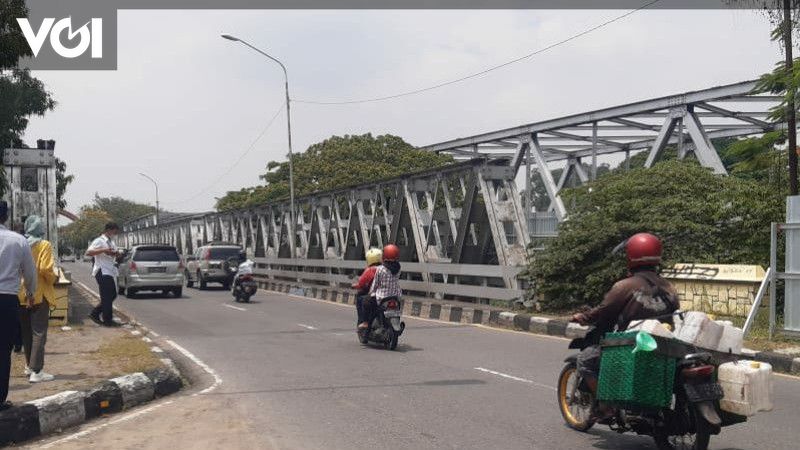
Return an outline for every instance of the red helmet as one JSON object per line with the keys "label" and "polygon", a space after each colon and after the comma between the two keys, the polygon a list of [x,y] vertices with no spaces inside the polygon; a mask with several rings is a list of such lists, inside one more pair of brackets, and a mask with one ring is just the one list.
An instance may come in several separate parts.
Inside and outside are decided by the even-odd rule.
{"label": "red helmet", "polygon": [[383,247],[383,260],[395,261],[399,259],[400,254],[400,250],[395,244],[389,244]]}
{"label": "red helmet", "polygon": [[638,233],[629,238],[625,246],[627,258],[627,265],[629,269],[644,266],[654,266],[661,263],[662,249],[662,244],[659,238],[652,234],[648,233]]}

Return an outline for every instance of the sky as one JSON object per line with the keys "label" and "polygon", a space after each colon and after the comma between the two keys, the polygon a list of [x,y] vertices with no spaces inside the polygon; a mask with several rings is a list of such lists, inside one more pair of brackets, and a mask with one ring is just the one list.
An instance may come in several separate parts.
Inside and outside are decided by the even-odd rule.
{"label": "sky", "polygon": [[[67,189],[68,210],[77,211],[95,196],[120,196],[143,203],[154,204],[154,185],[138,173],[145,173],[158,181],[162,209],[185,212],[208,211],[225,192],[257,184],[267,162],[283,159],[288,152],[282,71],[276,64],[240,44],[219,38],[222,32],[236,35],[282,60],[288,69],[292,100],[345,100],[376,97],[421,88],[466,75],[540,49],[625,13],[619,10],[441,11],[122,11],[118,15],[118,69],[114,71],[35,71],[59,103],[53,113],[33,118],[24,138],[31,145],[39,138],[56,139],[56,155],[65,161],[76,180]],[[770,23],[761,12],[737,10],[643,11],[524,61],[473,79],[421,94],[383,102],[333,106],[292,103],[293,146],[296,153],[334,134],[396,134],[418,146],[615,105],[756,78],[782,58],[779,46],[769,40]]]}

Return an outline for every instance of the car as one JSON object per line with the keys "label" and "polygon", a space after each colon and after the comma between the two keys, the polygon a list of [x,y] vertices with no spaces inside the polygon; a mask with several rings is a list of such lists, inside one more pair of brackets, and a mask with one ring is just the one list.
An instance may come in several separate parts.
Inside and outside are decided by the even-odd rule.
{"label": "car", "polygon": [[66,254],[61,256],[60,260],[62,263],[67,262],[76,262],[76,256],[73,254]]}
{"label": "car", "polygon": [[161,291],[166,297],[171,291],[177,299],[182,296],[182,289],[184,282],[184,266],[178,254],[176,247],[164,244],[143,244],[132,247],[121,259],[119,263],[119,271],[117,282],[119,293],[133,299],[137,293],[143,291]]}
{"label": "car", "polygon": [[196,282],[200,289],[206,289],[209,282],[221,283],[225,289],[230,289],[231,275],[225,268],[226,263],[232,259],[238,260],[243,249],[240,245],[225,243],[212,243],[200,247],[191,255],[186,256],[185,273],[186,286],[192,288]]}
{"label": "car", "polygon": [[85,254],[85,252],[82,257],[82,261],[84,262],[88,262],[93,263],[93,257]]}

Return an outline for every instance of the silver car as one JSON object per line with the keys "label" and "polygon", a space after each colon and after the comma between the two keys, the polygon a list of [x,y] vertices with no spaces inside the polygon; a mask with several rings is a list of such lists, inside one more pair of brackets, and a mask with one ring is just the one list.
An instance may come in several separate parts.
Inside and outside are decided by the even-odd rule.
{"label": "silver car", "polygon": [[155,244],[157,245],[142,245],[134,246],[122,259],[119,264],[118,287],[120,293],[132,298],[140,291],[161,291],[165,296],[172,292],[177,299],[182,296],[182,288],[184,281],[184,268],[177,251],[174,246]]}
{"label": "silver car", "polygon": [[[193,287],[196,282],[200,289],[206,289],[209,282],[214,282],[221,283],[225,289],[230,289],[233,276],[226,268],[232,261],[238,261],[243,248],[237,245],[212,243],[197,249],[194,254],[186,257],[186,265],[185,274],[187,287]],[[234,262],[237,266],[239,262]]]}

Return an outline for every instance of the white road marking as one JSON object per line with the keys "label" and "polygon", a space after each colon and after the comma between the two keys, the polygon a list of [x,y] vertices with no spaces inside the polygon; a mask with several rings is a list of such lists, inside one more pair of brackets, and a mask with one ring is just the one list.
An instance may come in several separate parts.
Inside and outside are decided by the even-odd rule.
{"label": "white road marking", "polygon": [[548,389],[554,391],[558,390],[555,387],[547,385],[530,380],[503,373],[480,367],[475,367],[474,369],[482,372],[487,373],[511,380],[525,383],[530,384],[537,387]]}
{"label": "white road marking", "polygon": [[227,304],[223,304],[222,306],[240,311],[248,311],[244,308],[243,308]]}
{"label": "white road marking", "polygon": [[301,327],[305,328],[309,330],[316,330],[316,328],[312,326],[304,324],[297,323],[299,324],[296,324]]}
{"label": "white road marking", "polygon": [[160,404],[155,405],[102,424],[91,427],[58,440],[49,443],[40,447],[40,448],[45,449],[49,448],[81,438],[104,428],[136,418],[162,407],[174,403],[170,400]]}
{"label": "white road marking", "polygon": [[159,337],[160,335],[157,333],[151,330],[149,330],[149,334],[150,334],[155,337]]}
{"label": "white road marking", "polygon": [[222,379],[216,372],[205,363],[183,347],[171,340],[166,340],[166,342],[204,370],[214,378],[214,383],[209,387],[193,395],[194,396],[211,392],[217,388],[218,386],[222,384]]}

